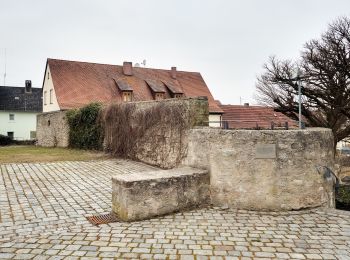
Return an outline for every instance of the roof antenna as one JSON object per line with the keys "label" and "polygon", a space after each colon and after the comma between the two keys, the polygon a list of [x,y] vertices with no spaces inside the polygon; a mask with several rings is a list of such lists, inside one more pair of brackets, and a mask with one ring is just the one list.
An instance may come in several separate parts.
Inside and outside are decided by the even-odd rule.
{"label": "roof antenna", "polygon": [[4,52],[5,56],[4,54],[5,58],[4,61],[5,59],[5,67],[4,70],[5,68],[4,73],[4,87],[6,84],[6,67],[7,63],[6,65],[7,61],[6,52],[6,47]]}

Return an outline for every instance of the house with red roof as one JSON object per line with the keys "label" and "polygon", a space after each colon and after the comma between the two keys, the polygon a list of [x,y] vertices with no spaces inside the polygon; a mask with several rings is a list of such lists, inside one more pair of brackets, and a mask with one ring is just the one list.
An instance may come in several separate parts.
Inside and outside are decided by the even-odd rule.
{"label": "house with red roof", "polygon": [[43,112],[47,112],[72,109],[81,107],[92,102],[100,102],[106,104],[120,102],[159,100],[172,98],[193,97],[204,96],[208,98],[210,116],[208,120],[217,122],[212,126],[220,126],[220,123],[223,111],[215,101],[208,87],[199,72],[178,71],[175,66],[169,70],[138,67],[134,67],[131,62],[124,62],[123,66],[53,59],[48,59],[46,65],[45,73],[43,83]]}
{"label": "house with red roof", "polygon": [[271,129],[271,126],[277,127],[281,127],[285,128],[287,123],[288,128],[297,128],[299,123],[280,112],[275,111],[273,107],[255,106],[250,106],[247,102],[243,105],[224,105],[217,103],[223,111],[222,121],[224,122],[229,129]]}

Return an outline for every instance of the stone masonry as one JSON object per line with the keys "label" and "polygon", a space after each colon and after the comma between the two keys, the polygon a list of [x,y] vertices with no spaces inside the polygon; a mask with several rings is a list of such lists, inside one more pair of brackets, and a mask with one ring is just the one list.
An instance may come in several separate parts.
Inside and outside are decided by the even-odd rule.
{"label": "stone masonry", "polygon": [[119,218],[125,221],[132,221],[153,218],[151,217],[202,207],[210,202],[209,191],[209,175],[208,171],[189,167],[182,167],[169,170],[165,170],[150,172],[139,172],[131,174],[121,175],[113,177],[112,182],[113,187],[112,194],[112,208]]}
{"label": "stone masonry", "polygon": [[66,111],[58,111],[56,112],[44,113],[37,115],[37,133],[38,145],[48,147],[67,147],[69,144],[69,127],[66,118]]}
{"label": "stone masonry", "polygon": [[304,130],[226,130],[206,128],[190,129],[187,159],[182,163],[189,166],[209,169],[210,174],[211,196],[213,205],[220,206],[228,206],[241,209],[266,210],[291,210],[324,206],[334,207],[333,180],[325,179],[322,172],[317,169],[324,166],[333,167],[333,138],[331,130],[320,128],[312,128]]}

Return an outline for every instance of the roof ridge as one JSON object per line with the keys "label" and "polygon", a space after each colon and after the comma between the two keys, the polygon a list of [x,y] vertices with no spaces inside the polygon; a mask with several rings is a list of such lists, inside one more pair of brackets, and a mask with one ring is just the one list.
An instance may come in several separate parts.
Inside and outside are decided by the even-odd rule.
{"label": "roof ridge", "polygon": [[[26,88],[23,86],[24,87],[14,86],[0,86],[0,88]],[[32,85],[32,89],[41,89],[41,87],[33,87]]]}
{"label": "roof ridge", "polygon": [[[123,67],[123,65],[112,64],[93,62],[80,61],[72,60],[68,60],[51,58],[47,58],[48,61],[52,60],[53,61],[73,62],[76,63],[84,63],[88,64],[103,65],[112,66]],[[172,70],[170,69],[165,69],[146,67],[136,67],[134,66],[131,68],[136,69],[153,70],[161,71],[165,71],[169,72]],[[193,73],[200,74],[200,72],[196,71],[191,71],[177,70],[177,72],[182,73]]]}

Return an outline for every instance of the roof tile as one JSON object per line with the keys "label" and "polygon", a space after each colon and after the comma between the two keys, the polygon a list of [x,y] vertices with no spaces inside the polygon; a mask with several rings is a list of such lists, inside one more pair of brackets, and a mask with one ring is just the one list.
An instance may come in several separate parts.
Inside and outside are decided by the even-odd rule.
{"label": "roof tile", "polygon": [[272,107],[253,106],[231,105],[220,105],[224,112],[223,117],[222,117],[224,121],[228,121],[229,128],[239,129],[250,128],[257,128],[257,127],[266,129],[271,127],[271,121],[277,126],[284,126],[285,122],[288,122],[288,126],[291,128],[297,127],[297,122],[290,118],[280,112],[275,111]]}
{"label": "roof tile", "polygon": [[25,91],[25,87],[16,87],[0,86],[0,110],[15,111],[38,112],[42,112],[42,88],[31,88],[31,92],[27,93]]}
{"label": "roof tile", "polygon": [[[100,102],[105,103],[122,102],[122,98],[115,81],[121,79],[133,90],[133,101],[154,100],[151,88],[145,81],[149,80],[157,82],[162,82],[167,85],[175,86],[173,91],[181,91],[178,93],[183,93],[185,97],[193,97],[206,96],[208,99],[210,112],[222,113],[222,109],[217,105],[200,73],[192,72],[176,71],[177,75],[176,80],[171,78],[170,70],[165,70],[148,68],[132,67],[133,75],[125,77],[123,73],[123,66],[82,62],[52,59],[48,59],[47,65],[49,66],[59,105],[61,109],[69,109],[79,107],[92,102]],[[172,94],[164,85],[165,98],[171,98]]]}

